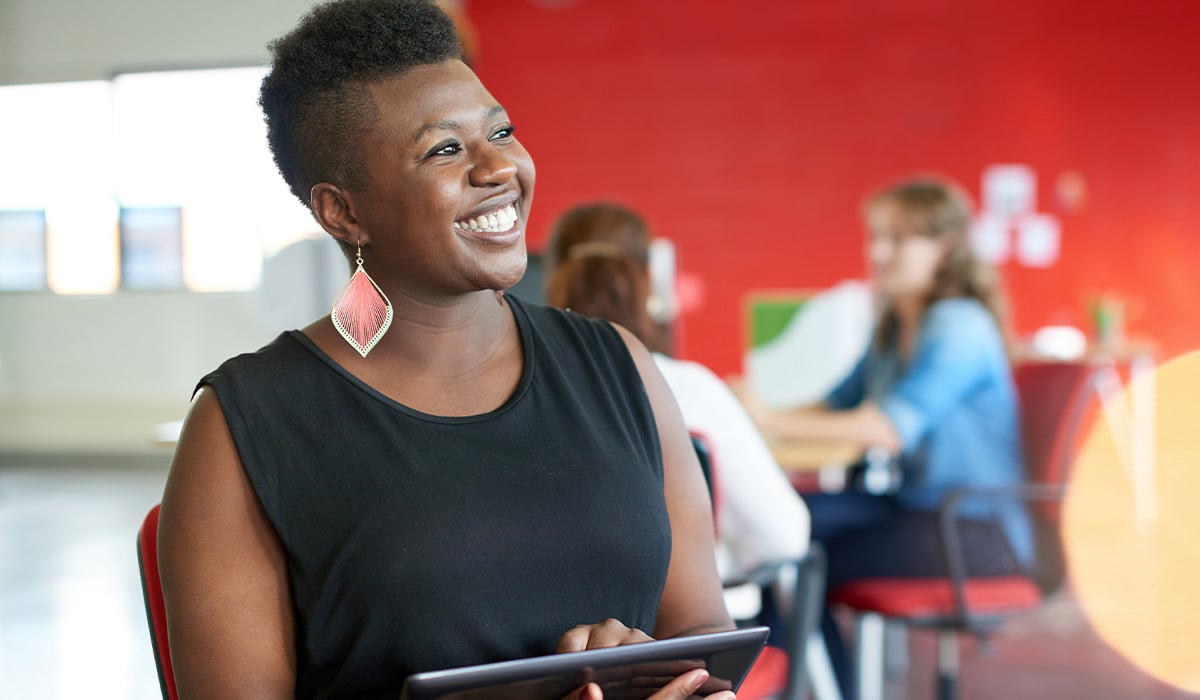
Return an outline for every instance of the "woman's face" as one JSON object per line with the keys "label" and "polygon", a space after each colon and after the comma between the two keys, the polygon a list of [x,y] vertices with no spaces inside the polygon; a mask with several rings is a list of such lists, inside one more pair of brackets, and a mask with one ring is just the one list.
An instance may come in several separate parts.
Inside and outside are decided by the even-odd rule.
{"label": "woman's face", "polygon": [[885,200],[870,207],[867,217],[868,238],[867,243],[867,255],[877,289],[885,298],[894,299],[904,297],[922,296],[930,291],[946,252],[944,243],[937,239],[912,230],[899,203]]}
{"label": "woman's face", "polygon": [[368,184],[349,195],[363,233],[365,266],[382,287],[418,295],[453,295],[485,289],[504,289],[518,282],[526,269],[525,230],[536,176],[530,155],[515,138],[508,115],[465,64],[454,59],[441,64],[421,66],[369,86],[380,115],[364,139]]}

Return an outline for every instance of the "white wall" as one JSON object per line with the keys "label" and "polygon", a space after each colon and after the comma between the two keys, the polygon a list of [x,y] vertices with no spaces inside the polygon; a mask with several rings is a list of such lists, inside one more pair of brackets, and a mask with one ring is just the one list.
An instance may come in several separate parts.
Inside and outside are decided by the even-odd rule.
{"label": "white wall", "polygon": [[256,294],[128,293],[90,297],[67,297],[50,294],[0,294],[0,451],[137,451],[151,449],[154,423],[182,418],[195,382],[227,356],[260,346],[270,335],[261,321]]}
{"label": "white wall", "polygon": [[185,2],[181,0],[1,0],[0,5],[0,84],[105,79],[118,72],[134,70],[262,65],[268,61],[267,43],[294,25],[297,19],[314,4],[311,0],[210,0]]}
{"label": "white wall", "polygon": [[182,418],[197,380],[234,354],[256,350],[284,330],[301,327],[325,314],[348,277],[348,264],[332,238],[320,235],[294,243],[264,261],[262,284],[256,291],[239,293],[129,292],[92,296],[66,296],[47,293],[0,293],[0,459],[5,452],[136,452],[154,449],[154,425]]}

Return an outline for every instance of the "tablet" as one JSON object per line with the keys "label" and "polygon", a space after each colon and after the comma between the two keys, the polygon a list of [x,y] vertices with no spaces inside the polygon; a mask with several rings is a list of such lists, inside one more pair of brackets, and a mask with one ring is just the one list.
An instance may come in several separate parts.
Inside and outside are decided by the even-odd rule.
{"label": "tablet", "polygon": [[646,698],[678,676],[694,668],[707,668],[711,677],[697,694],[701,696],[723,690],[736,690],[765,644],[769,630],[764,626],[562,654],[414,674],[406,680],[401,700],[558,700],[589,681],[601,685],[605,700],[627,700]]}

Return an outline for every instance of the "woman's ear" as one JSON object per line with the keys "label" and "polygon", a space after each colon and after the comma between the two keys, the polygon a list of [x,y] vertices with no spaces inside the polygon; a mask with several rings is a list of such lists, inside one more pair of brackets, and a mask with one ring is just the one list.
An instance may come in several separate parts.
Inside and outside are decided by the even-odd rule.
{"label": "woman's ear", "polygon": [[365,245],[369,243],[368,236],[355,215],[352,199],[347,192],[328,182],[319,182],[313,186],[310,192],[310,207],[314,216],[323,229],[335,238],[351,246]]}

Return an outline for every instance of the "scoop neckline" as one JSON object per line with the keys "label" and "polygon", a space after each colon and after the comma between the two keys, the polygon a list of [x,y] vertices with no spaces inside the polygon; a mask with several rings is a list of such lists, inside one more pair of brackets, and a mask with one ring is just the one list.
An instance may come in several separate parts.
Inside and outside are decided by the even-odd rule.
{"label": "scoop neckline", "polygon": [[535,354],[532,347],[532,329],[525,310],[516,298],[506,293],[504,299],[510,308],[517,326],[522,348],[523,367],[517,386],[506,400],[498,407],[488,412],[464,416],[444,416],[422,412],[390,397],[368,384],[334,360],[303,332],[297,329],[286,331],[286,336],[298,343],[315,357],[352,385],[386,406],[415,419],[438,424],[464,424],[485,421],[506,413],[522,399],[531,385],[535,362]]}

